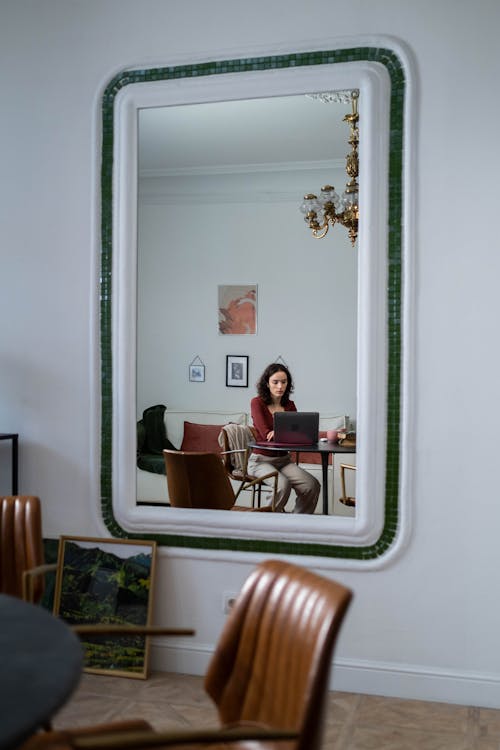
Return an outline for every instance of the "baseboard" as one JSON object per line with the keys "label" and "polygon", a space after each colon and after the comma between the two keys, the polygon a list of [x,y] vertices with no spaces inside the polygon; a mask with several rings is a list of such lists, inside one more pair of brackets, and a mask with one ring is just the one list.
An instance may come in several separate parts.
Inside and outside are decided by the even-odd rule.
{"label": "baseboard", "polygon": [[[338,659],[334,661],[330,682],[330,689],[345,692],[350,692],[406,699],[413,699],[489,708],[500,708],[500,675],[480,673],[463,672],[411,665]],[[205,644],[187,646],[173,643],[165,645],[152,639],[151,664],[153,670],[185,674],[204,675],[213,651],[213,647]]]}
{"label": "baseboard", "polygon": [[361,662],[350,660],[340,659],[334,661],[334,668],[332,672],[331,689],[352,692],[399,698],[451,703],[469,706],[495,708],[500,708],[500,675],[484,673],[461,672],[457,670],[444,670],[432,667],[423,667],[416,665],[397,664],[378,662]]}
{"label": "baseboard", "polygon": [[188,646],[181,644],[175,644],[171,638],[167,645],[158,642],[153,637],[151,652],[151,668],[158,671],[185,674],[197,675],[201,676],[205,674],[208,664],[213,652],[213,646],[201,644]]}

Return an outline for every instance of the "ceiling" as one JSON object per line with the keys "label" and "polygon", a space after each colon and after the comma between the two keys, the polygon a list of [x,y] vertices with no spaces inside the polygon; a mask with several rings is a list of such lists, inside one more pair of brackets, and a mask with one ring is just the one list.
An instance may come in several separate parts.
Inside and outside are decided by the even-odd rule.
{"label": "ceiling", "polygon": [[208,173],[214,170],[233,170],[270,165],[295,165],[344,159],[349,150],[348,140],[349,126],[342,119],[351,109],[350,104],[327,102],[301,95],[142,109],[139,114],[139,172],[141,176],[149,176],[185,173],[198,171]]}

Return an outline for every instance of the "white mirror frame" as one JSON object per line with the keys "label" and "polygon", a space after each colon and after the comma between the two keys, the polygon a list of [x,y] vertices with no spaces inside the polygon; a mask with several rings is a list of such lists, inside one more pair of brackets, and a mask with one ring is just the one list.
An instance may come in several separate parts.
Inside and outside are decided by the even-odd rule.
{"label": "white mirror frame", "polygon": [[[409,472],[407,450],[408,419],[409,285],[408,239],[411,219],[409,210],[411,69],[405,52],[391,40],[378,40],[374,46],[350,40],[327,52],[311,52],[322,64],[299,63],[277,68],[271,62],[279,58],[256,58],[262,65],[256,71],[249,60],[196,65],[124,71],[109,84],[103,98],[101,301],[101,498],[103,519],[114,537],[149,536],[168,546],[333,557],[337,567],[377,566],[395,555],[408,537]],[[221,511],[200,511],[136,505],[136,305],[130,302],[137,299],[137,115],[139,108],[303,93],[352,88],[360,89],[360,208],[358,296],[357,462],[356,517],[245,514],[244,525],[239,514]],[[400,112],[400,143],[390,142],[390,120],[394,108]],[[395,215],[400,237],[391,243],[387,226]],[[394,149],[402,167],[388,180]],[[187,69],[201,71],[195,78],[177,74]],[[307,231],[297,211],[297,231]],[[348,59],[329,62],[329,55]],[[287,57],[303,59],[305,52]],[[396,74],[404,81],[396,87]],[[397,201],[390,191],[398,191]]]}

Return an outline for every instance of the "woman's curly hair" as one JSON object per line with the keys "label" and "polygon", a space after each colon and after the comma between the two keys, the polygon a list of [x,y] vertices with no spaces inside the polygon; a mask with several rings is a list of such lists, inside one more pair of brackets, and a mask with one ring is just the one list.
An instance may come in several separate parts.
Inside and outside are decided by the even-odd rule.
{"label": "woman's curly hair", "polygon": [[281,399],[281,405],[286,406],[290,399],[290,395],[294,390],[293,380],[290,372],[285,365],[276,362],[268,365],[262,374],[256,385],[258,396],[267,404],[273,403],[268,383],[271,376],[279,372],[283,372],[287,377],[287,387]]}

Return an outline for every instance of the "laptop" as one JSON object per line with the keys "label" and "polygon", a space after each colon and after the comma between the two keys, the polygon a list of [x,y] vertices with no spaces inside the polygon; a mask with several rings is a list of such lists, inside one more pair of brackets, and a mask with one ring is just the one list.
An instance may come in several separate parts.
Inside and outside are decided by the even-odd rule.
{"label": "laptop", "polygon": [[319,435],[319,412],[276,412],[274,415],[274,437],[273,441],[267,442],[266,445],[280,447],[317,444]]}

